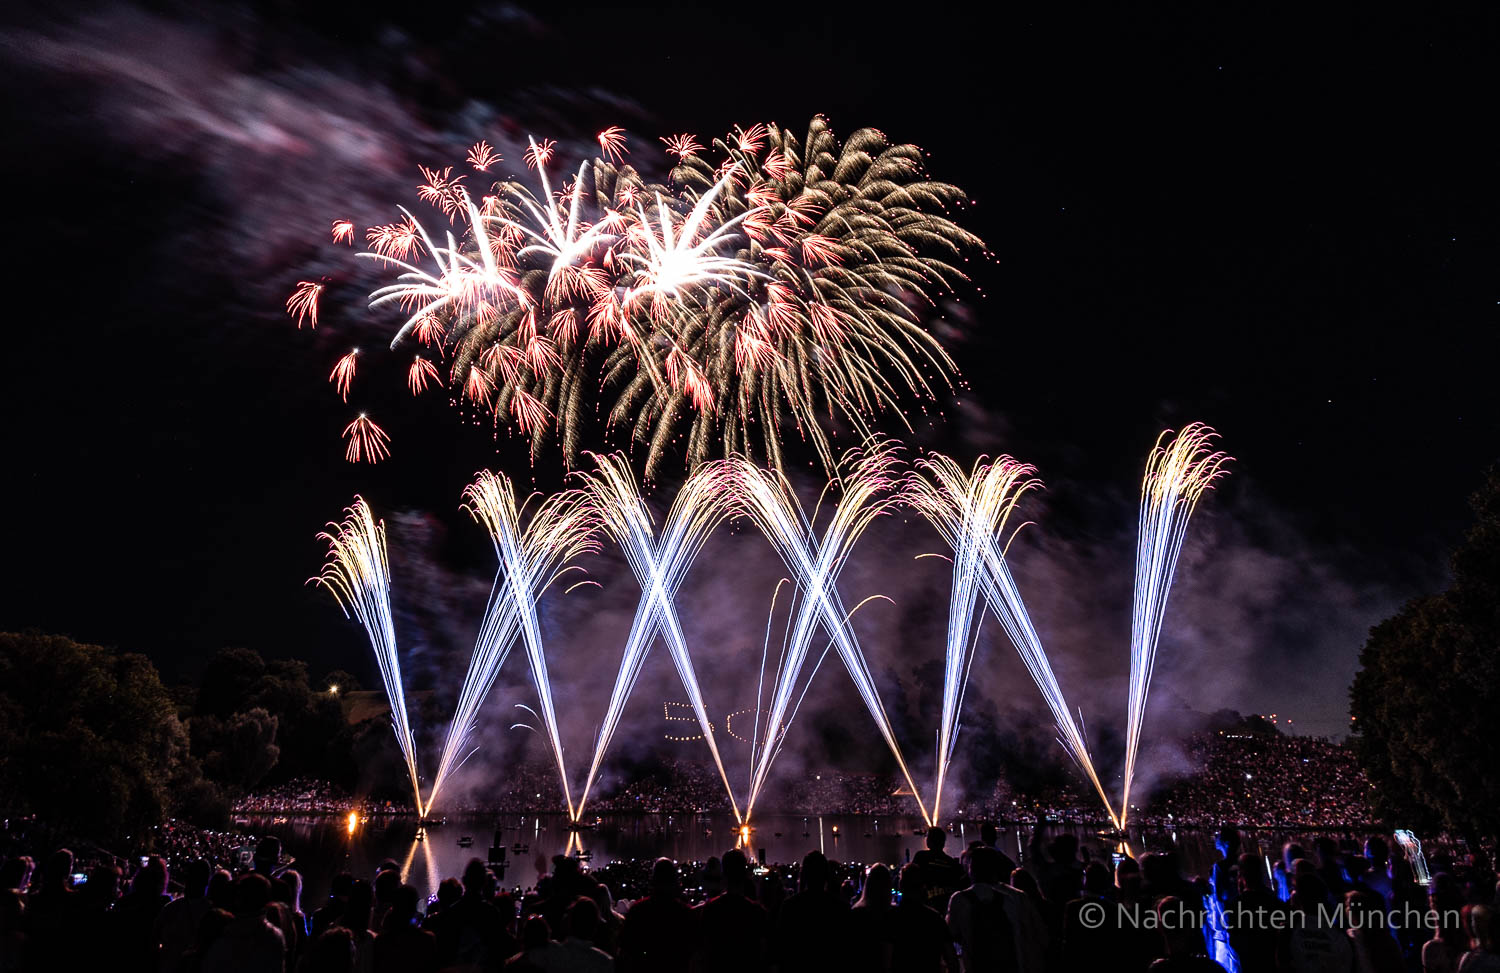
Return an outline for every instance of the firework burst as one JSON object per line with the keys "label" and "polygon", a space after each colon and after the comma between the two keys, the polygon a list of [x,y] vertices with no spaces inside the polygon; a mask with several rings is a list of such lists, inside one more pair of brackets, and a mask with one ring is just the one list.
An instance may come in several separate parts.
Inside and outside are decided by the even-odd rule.
{"label": "firework burst", "polygon": [[[706,145],[687,133],[662,140],[675,162],[664,184],[651,183],[624,161],[624,132],[612,126],[599,134],[600,157],[584,160],[559,189],[548,171],[558,148],[553,140],[531,140],[523,157],[528,179],[505,179],[472,194],[452,168],[424,168],[418,194],[455,227],[435,235],[412,216],[366,231],[370,258],[397,277],[371,294],[371,307],[398,306],[407,316],[393,343],[415,335],[446,361],[448,380],[465,406],[481,409],[530,440],[534,452],[554,440],[570,468],[596,438],[625,439],[643,446],[647,476],[656,475],[669,456],[682,455],[689,466],[736,453],[780,469],[784,439],[793,433],[807,441],[830,471],[835,464],[833,426],[846,426],[863,439],[881,414],[911,428],[907,410],[952,385],[954,363],[922,323],[937,301],[965,281],[960,261],[983,245],[949,216],[966,198],[956,187],[924,178],[920,150],[864,128],[841,143],[820,117],[800,136],[773,124],[743,127]],[[475,145],[468,162],[483,173],[497,162],[484,142]],[[315,321],[316,294],[287,309]]]}
{"label": "firework burst", "polygon": [[366,415],[362,413],[344,429],[343,438],[348,440],[345,456],[347,461],[352,463],[367,462],[374,464],[389,456],[388,444],[391,438]]}

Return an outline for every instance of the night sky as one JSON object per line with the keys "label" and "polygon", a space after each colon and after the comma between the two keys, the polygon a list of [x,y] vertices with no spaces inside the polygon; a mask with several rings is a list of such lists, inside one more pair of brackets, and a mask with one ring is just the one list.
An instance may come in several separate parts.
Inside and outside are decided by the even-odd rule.
{"label": "night sky", "polygon": [[[1160,663],[1195,675],[1197,709],[1281,710],[1309,733],[1343,732],[1347,687],[1365,630],[1409,598],[1440,586],[1467,519],[1466,498],[1500,450],[1491,335],[1500,309],[1493,97],[1497,89],[1495,16],[1278,14],[1263,8],[1052,13],[1035,4],[979,15],[918,3],[902,14],[811,4],[525,9],[428,3],[387,10],[335,4],[308,19],[301,4],[226,7],[215,23],[174,4],[101,7],[86,20],[9,18],[0,45],[5,100],[8,292],[0,485],[1,631],[33,627],[150,654],[169,679],[188,678],[213,649],[236,644],[374,675],[362,637],[323,593],[301,586],[321,561],[314,533],[359,491],[384,512],[417,511],[439,526],[424,562],[483,579],[488,545],[456,510],[460,488],[481,465],[555,487],[555,454],[530,467],[523,446],[467,426],[439,399],[410,404],[397,362],[364,362],[348,407],[324,380],[349,343],[384,346],[394,322],[363,310],[348,255],[326,245],[331,218],[384,223],[413,198],[417,164],[458,164],[468,143],[532,132],[575,146],[609,123],[625,125],[641,157],[657,158],[657,136],[776,119],[797,131],[821,111],[841,136],[867,124],[927,149],[931,174],[964,187],[978,205],[965,218],[995,253],[970,265],[976,283],[954,351],[971,388],[946,404],[947,421],[909,442],[949,450],[965,465],[981,453],[1009,452],[1036,464],[1048,486],[1016,568],[1076,680],[1101,652],[1113,672],[1127,664],[1135,495],[1145,454],[1159,430],[1200,419],[1218,428],[1238,462],[1195,524]],[[346,465],[338,431],[365,407],[393,434],[393,458],[377,467]],[[280,308],[293,283],[313,273],[335,277],[318,331],[297,330]]]}

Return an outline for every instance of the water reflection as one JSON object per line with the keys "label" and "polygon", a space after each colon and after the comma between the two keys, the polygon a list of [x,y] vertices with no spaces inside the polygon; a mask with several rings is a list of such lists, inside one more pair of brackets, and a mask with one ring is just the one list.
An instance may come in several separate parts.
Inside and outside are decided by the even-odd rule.
{"label": "water reflection", "polygon": [[[754,825],[739,826],[730,815],[606,815],[581,831],[568,828],[565,815],[510,815],[454,819],[420,828],[411,818],[297,817],[250,816],[241,823],[252,834],[277,833],[304,879],[304,908],[320,905],[333,876],[341,870],[369,878],[383,860],[397,862],[405,880],[426,896],[434,895],[442,878],[460,876],[469,859],[504,860],[506,886],[533,886],[539,874],[550,870],[553,854],[578,855],[596,869],[618,859],[648,859],[664,855],[682,861],[700,861],[736,846],[772,862],[796,862],[813,847],[841,862],[902,864],[923,847],[925,827],[918,817],[808,816],[757,815]],[[1096,861],[1115,861],[1121,853],[1136,857],[1148,850],[1175,849],[1185,873],[1204,874],[1213,860],[1212,835],[1200,832],[1170,832],[1122,839],[1087,827],[1044,826],[1044,840],[1065,832],[1074,834]],[[1019,863],[1028,860],[1032,827],[1001,827],[998,846]],[[979,832],[960,822],[949,837],[946,850],[956,856]],[[1252,839],[1243,850],[1260,851]]]}

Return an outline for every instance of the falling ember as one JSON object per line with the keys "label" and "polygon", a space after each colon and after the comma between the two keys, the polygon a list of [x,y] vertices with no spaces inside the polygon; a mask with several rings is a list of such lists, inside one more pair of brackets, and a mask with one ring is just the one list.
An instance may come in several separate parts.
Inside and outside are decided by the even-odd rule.
{"label": "falling ember", "polygon": [[352,246],[354,238],[354,224],[347,220],[334,220],[331,226],[331,231],[333,242],[337,243],[341,242]]}
{"label": "falling ember", "polygon": [[389,451],[386,445],[390,440],[389,436],[364,414],[360,415],[346,427],[342,435],[349,440],[346,450],[346,460],[352,463],[367,462],[374,464],[389,456]]}
{"label": "falling ember", "polygon": [[439,373],[430,361],[418,355],[414,357],[414,361],[408,370],[408,385],[413,395],[417,395],[426,389],[428,381],[434,380],[440,381]]}
{"label": "falling ember", "polygon": [[599,133],[597,137],[604,156],[617,163],[623,161],[624,148],[626,139],[624,129],[618,126],[610,126]]}
{"label": "falling ember", "polygon": [[465,160],[475,169],[481,172],[488,172],[489,168],[503,159],[486,141],[482,140],[470,147]]}
{"label": "falling ember", "polygon": [[348,395],[356,370],[356,364],[360,349],[356,348],[339,359],[329,376],[329,381],[334,384],[342,399],[347,402]]}
{"label": "falling ember", "polygon": [[307,281],[300,281],[293,293],[286,302],[287,311],[294,316],[299,330],[305,316],[311,328],[316,328],[319,299],[324,289],[324,284]]}

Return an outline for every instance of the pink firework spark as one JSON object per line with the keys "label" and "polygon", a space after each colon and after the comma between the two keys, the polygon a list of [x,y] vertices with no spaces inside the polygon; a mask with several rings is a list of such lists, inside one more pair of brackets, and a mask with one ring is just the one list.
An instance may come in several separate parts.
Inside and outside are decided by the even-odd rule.
{"label": "pink firework spark", "polygon": [[461,207],[466,197],[466,191],[461,184],[465,175],[452,176],[452,167],[445,167],[441,172],[419,165],[419,170],[426,181],[417,187],[419,198],[435,206],[452,220]]}
{"label": "pink firework spark", "polygon": [[347,220],[334,220],[331,225],[332,240],[336,243],[342,242],[352,246],[354,238],[354,224]]}
{"label": "pink firework spark", "polygon": [[520,432],[524,435],[530,434],[533,429],[545,425],[551,414],[538,399],[523,390],[517,390],[512,396],[510,402],[510,410]]}
{"label": "pink firework spark", "polygon": [[366,239],[372,250],[378,255],[404,261],[421,250],[420,233],[415,223],[407,216],[399,223],[374,226],[366,230]]}
{"label": "pink firework spark", "polygon": [[494,386],[492,381],[483,369],[471,367],[465,383],[465,395],[472,401],[488,405]]}
{"label": "pink firework spark", "polygon": [[809,265],[817,265],[838,264],[842,262],[842,258],[837,251],[836,244],[832,238],[817,234],[806,234],[800,240],[803,262]]}
{"label": "pink firework spark", "polygon": [[540,143],[533,141],[525,153],[525,161],[528,168],[533,169],[544,167],[550,162],[556,146],[556,140],[545,139]]}
{"label": "pink firework spark", "polygon": [[762,165],[762,170],[771,178],[778,181],[784,180],[791,171],[791,164],[781,152],[773,149],[766,157]]}
{"label": "pink firework spark", "polygon": [[308,281],[300,281],[286,303],[287,312],[294,316],[299,330],[305,316],[311,327],[316,329],[319,299],[324,289],[324,284]]}
{"label": "pink firework spark", "polygon": [[363,462],[376,463],[390,455],[386,445],[390,440],[390,436],[364,414],[362,413],[344,429],[342,436],[349,440],[346,450],[346,461],[353,463]]}
{"label": "pink firework spark", "polygon": [[417,395],[426,389],[428,382],[439,380],[439,375],[436,369],[430,361],[418,355],[414,357],[414,360],[408,371],[408,385],[413,395]]}
{"label": "pink firework spark", "polygon": [[736,125],[733,135],[740,151],[749,154],[758,153],[763,146],[768,133],[765,125],[757,123],[747,130],[745,130]]}
{"label": "pink firework spark", "polygon": [[334,384],[343,401],[347,402],[347,398],[356,370],[356,363],[359,353],[359,349],[355,348],[339,359],[329,376],[329,381]]}
{"label": "pink firework spark", "polygon": [[599,133],[597,137],[604,155],[617,163],[622,162],[625,151],[625,134],[624,129],[618,126],[610,126]]}
{"label": "pink firework spark", "polygon": [[490,166],[502,161],[501,155],[492,148],[487,141],[481,140],[470,147],[465,160],[476,170],[482,172],[488,172]]}
{"label": "pink firework spark", "polygon": [[685,133],[662,138],[661,140],[666,146],[667,154],[676,155],[679,161],[683,161],[704,148],[698,142],[695,135]]}

